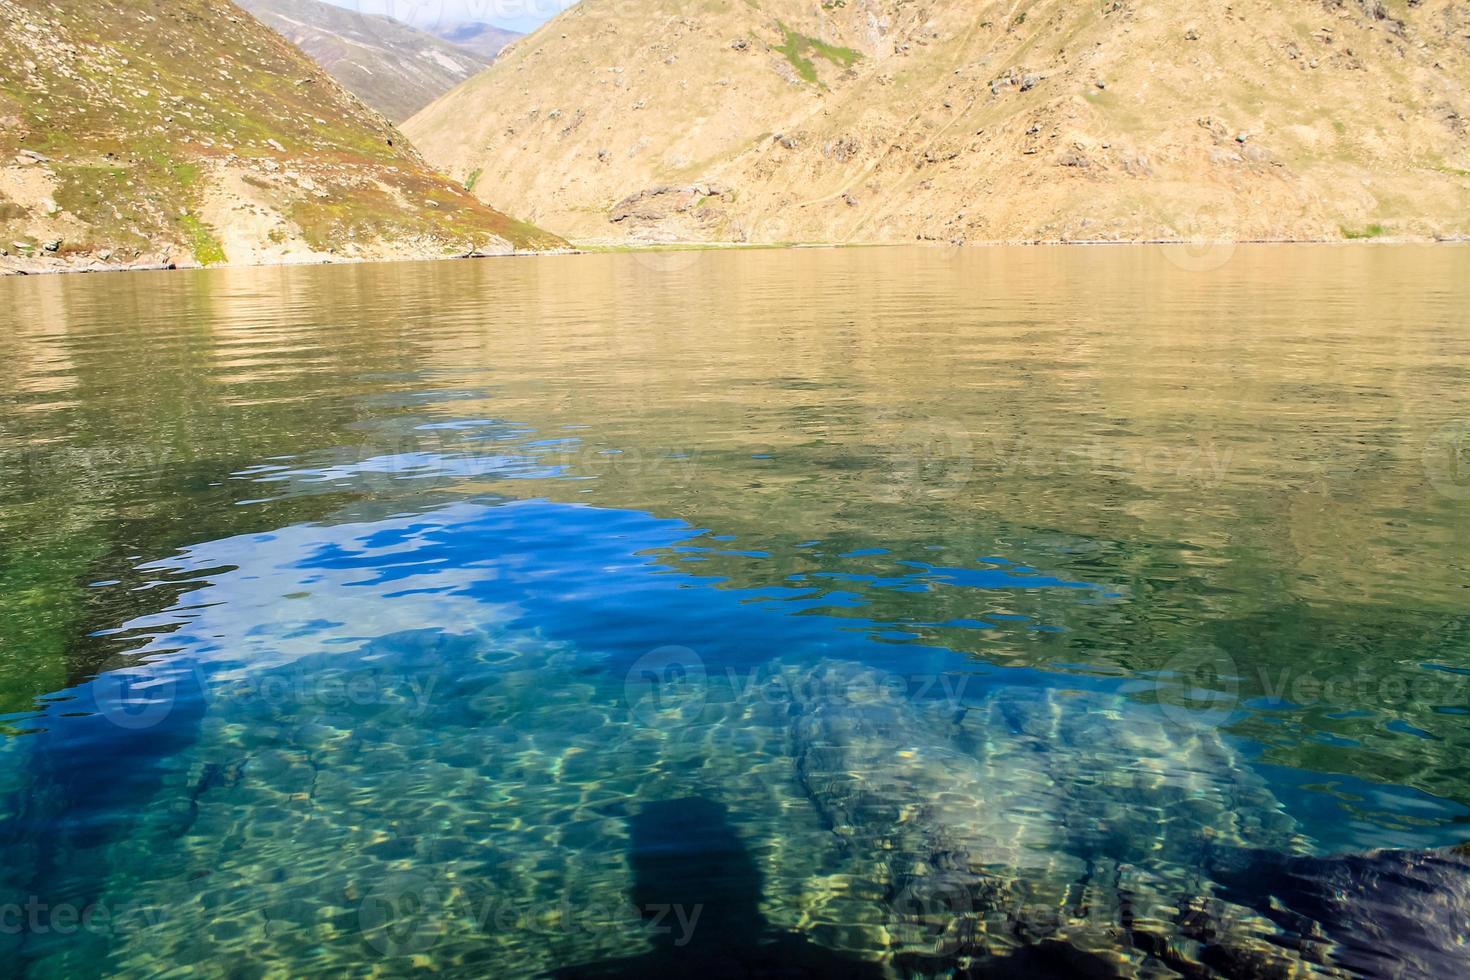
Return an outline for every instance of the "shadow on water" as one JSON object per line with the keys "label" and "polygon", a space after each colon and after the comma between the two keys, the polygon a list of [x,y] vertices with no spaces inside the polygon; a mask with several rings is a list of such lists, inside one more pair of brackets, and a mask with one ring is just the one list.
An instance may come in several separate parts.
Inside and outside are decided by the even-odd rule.
{"label": "shadow on water", "polygon": [[[28,780],[24,787],[0,795],[0,854],[30,856],[30,863],[9,859],[0,876],[0,908],[9,913],[36,905],[94,911],[104,905],[109,845],[132,834],[160,833],[167,837],[183,836],[194,819],[198,794],[208,787],[209,774],[180,803],[161,814],[149,804],[179,770],[182,753],[196,741],[206,702],[196,674],[163,667],[158,672],[172,678],[167,688],[169,724],[150,725],[147,702],[158,693],[135,690],[107,675],[78,686],[74,696],[58,702],[71,710],[46,731],[47,738],[25,743],[29,753]],[[107,935],[91,930],[37,930],[17,927],[13,918],[0,926],[0,948],[20,962],[65,948],[106,948]]]}
{"label": "shadow on water", "polygon": [[635,877],[630,897],[647,924],[654,949],[638,955],[585,964],[556,971],[550,975],[565,980],[696,976],[710,980],[741,977],[804,978],[830,977],[877,978],[884,975],[877,965],[848,957],[814,943],[802,936],[773,929],[759,910],[763,881],[759,868],[727,820],[726,807],[706,799],[696,797],[646,804],[630,820],[630,863]]}

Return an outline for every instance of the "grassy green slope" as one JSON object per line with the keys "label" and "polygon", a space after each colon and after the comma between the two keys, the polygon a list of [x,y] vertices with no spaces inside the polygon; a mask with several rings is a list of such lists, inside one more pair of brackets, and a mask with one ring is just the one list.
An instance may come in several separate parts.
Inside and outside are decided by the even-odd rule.
{"label": "grassy green slope", "polygon": [[559,240],[480,203],[431,170],[388,122],[341,88],[288,42],[225,0],[132,0],[102,5],[66,0],[40,6],[0,0],[0,248],[12,259],[108,256],[123,263],[161,254],[179,262],[255,261],[328,255],[378,257],[394,254],[430,255],[490,248],[550,246]]}

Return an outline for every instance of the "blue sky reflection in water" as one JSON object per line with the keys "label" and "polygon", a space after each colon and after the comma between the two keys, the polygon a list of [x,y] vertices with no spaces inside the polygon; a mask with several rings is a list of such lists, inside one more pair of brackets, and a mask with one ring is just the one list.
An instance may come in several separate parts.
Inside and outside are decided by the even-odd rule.
{"label": "blue sky reflection in water", "polygon": [[[1350,882],[1354,855],[1384,847],[1420,851],[1461,842],[1468,795],[1451,759],[1463,740],[1463,629],[1450,572],[1465,562],[1453,493],[1402,494],[1436,478],[1405,434],[1374,418],[1380,391],[1403,403],[1458,380],[1410,370],[1413,348],[1465,343],[1448,301],[1417,298],[1429,338],[1344,351],[1328,307],[1310,338],[1268,333],[1153,335],[1152,399],[1128,389],[1134,372],[1106,351],[1110,293],[1103,289],[1090,327],[1054,288],[1069,277],[1115,277],[1088,259],[1014,259],[1008,295],[971,293],[997,269],[898,253],[931,288],[930,320],[894,313],[902,285],[857,253],[800,259],[861,295],[793,336],[776,316],[784,273],[760,255],[718,256],[680,307],[621,256],[568,265],[431,267],[389,283],[355,270],[275,270],[178,277],[122,331],[102,316],[131,285],[28,287],[66,326],[31,319],[15,332],[6,448],[21,465],[3,503],[14,573],[34,676],[61,669],[34,709],[12,701],[3,751],[5,893],[48,910],[4,939],[35,976],[250,959],[295,973],[431,964],[452,973],[629,970],[781,954],[814,970],[937,972],[978,952],[1011,953],[1017,924],[1095,956],[1171,963],[1136,935],[1168,936],[1190,958],[1266,956],[1294,927],[1261,900],[1259,865],[1290,868],[1270,880]],[[786,360],[693,332],[736,282],[768,348],[790,345]],[[1203,362],[1241,370],[1272,393],[1197,391],[1187,439],[1173,392]],[[565,270],[605,273],[601,322],[558,279]],[[298,305],[267,312],[256,301],[258,277],[302,278]],[[111,445],[85,445],[64,434],[90,410],[118,419]],[[1206,419],[1223,467],[1181,476]],[[705,934],[682,906],[656,923],[644,908],[662,894],[709,907]],[[1179,910],[1208,899],[1200,914],[1235,938],[1212,949]],[[1352,402],[1341,416],[1301,421],[1323,385]],[[1352,272],[1305,260],[1294,272],[1332,291]],[[994,421],[1011,417],[1031,441],[1000,459]],[[74,590],[75,608],[36,606],[27,582]],[[1363,532],[1338,565],[1323,517]],[[107,910],[108,925],[58,927],[61,908]],[[935,323],[968,318],[970,340],[934,342]],[[1207,327],[1214,305],[1195,288],[1192,309]],[[879,370],[835,357],[857,345]],[[1156,306],[1190,310],[1164,286]],[[516,329],[538,307],[541,331]]]}

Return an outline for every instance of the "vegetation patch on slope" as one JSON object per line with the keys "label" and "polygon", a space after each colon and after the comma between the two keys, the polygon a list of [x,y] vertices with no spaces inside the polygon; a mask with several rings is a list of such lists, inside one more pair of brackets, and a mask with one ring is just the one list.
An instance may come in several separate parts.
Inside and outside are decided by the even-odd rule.
{"label": "vegetation patch on slope", "polygon": [[778,26],[784,36],[784,43],[774,49],[783,54],[802,79],[811,83],[819,82],[815,63],[804,55],[809,52],[843,68],[851,67],[861,58],[861,54],[854,49],[832,45],[794,30],[778,20]]}
{"label": "vegetation patch on slope", "polygon": [[1388,232],[1382,224],[1372,223],[1361,229],[1352,229],[1345,227],[1341,229],[1344,238],[1351,240],[1361,240],[1381,237]]}

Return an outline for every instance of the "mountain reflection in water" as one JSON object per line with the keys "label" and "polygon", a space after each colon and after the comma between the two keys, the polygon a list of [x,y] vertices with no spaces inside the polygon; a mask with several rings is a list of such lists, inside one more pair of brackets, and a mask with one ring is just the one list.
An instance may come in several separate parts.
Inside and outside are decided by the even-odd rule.
{"label": "mountain reflection in water", "polygon": [[0,748],[0,952],[35,977],[240,969],[282,974],[731,975],[1282,975],[1307,971],[1410,976],[1461,973],[1470,726],[1463,419],[1470,418],[1470,267],[1460,250],[1242,249],[1216,272],[1192,275],[1141,249],[698,254],[677,279],[630,256],[0,283],[0,690],[7,730]]}

